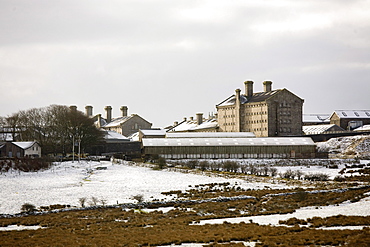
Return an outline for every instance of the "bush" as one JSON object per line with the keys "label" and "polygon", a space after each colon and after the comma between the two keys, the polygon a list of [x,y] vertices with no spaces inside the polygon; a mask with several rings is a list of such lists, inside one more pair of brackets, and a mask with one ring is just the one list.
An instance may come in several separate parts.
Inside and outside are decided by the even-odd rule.
{"label": "bush", "polygon": [[87,198],[85,197],[81,197],[83,198],[79,198],[79,200],[81,207],[85,207],[85,205]]}
{"label": "bush", "polygon": [[23,212],[30,213],[28,212],[33,212],[37,209],[36,208],[33,204],[27,203],[26,203],[22,205],[21,210]]}
{"label": "bush", "polygon": [[144,200],[144,196],[141,194],[137,194],[139,195],[132,196],[132,199],[137,200],[138,203],[142,203]]}
{"label": "bush", "polygon": [[159,157],[156,163],[157,163],[157,167],[158,169],[162,169],[166,167],[166,159],[162,157]]}
{"label": "bush", "polygon": [[313,174],[308,174],[304,176],[305,181],[306,180],[313,181],[328,181],[329,179],[329,175],[322,173],[317,173]]}

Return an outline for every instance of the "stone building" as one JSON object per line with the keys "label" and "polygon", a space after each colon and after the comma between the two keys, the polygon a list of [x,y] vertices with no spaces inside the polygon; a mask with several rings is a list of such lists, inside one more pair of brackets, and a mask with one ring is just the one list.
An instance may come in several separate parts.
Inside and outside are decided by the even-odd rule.
{"label": "stone building", "polygon": [[370,124],[370,110],[335,110],[330,117],[330,122],[331,124],[335,124],[346,130],[351,130],[355,129],[364,125]]}
{"label": "stone building", "polygon": [[218,122],[220,131],[229,132],[253,132],[258,137],[293,136],[298,136],[302,135],[302,109],[304,100],[294,94],[285,88],[283,89],[272,90],[272,81],[263,81],[264,88],[264,92],[253,92],[253,81],[245,81],[245,94],[242,94],[240,89],[235,89],[235,94],[220,103],[216,105]]}
{"label": "stone building", "polygon": [[151,129],[152,125],[153,124],[149,122],[140,116],[136,114],[131,114],[129,117],[127,114],[128,109],[127,106],[122,106],[120,109],[122,113],[122,116],[117,118],[112,119],[112,115],[111,112],[112,108],[110,106],[106,106],[108,107],[105,107],[106,113],[106,120],[107,124],[101,127],[104,129],[117,132],[118,133],[125,136],[128,136],[136,132],[140,129]]}
{"label": "stone building", "polygon": [[94,119],[96,127],[108,131],[113,131],[126,137],[130,136],[134,133],[138,132],[139,129],[151,129],[152,124],[137,114],[128,115],[128,106],[121,106],[120,108],[121,112],[121,116],[116,118],[112,118],[112,106],[106,106],[105,108],[106,114],[105,118],[100,114],[93,116],[92,106],[86,106],[86,115]]}
{"label": "stone building", "polygon": [[37,142],[33,141],[29,142],[10,142],[0,143],[0,157],[7,157],[11,158],[15,157],[19,158],[24,157],[41,157],[41,147]]}

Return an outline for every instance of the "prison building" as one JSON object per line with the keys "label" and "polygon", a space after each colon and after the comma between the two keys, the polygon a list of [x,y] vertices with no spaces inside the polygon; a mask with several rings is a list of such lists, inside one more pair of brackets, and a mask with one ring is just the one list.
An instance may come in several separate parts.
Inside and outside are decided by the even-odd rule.
{"label": "prison building", "polygon": [[335,110],[330,117],[330,122],[331,124],[335,124],[346,130],[351,130],[355,129],[364,125],[370,124],[370,110]]}
{"label": "prison building", "polygon": [[236,89],[235,93],[217,105],[216,104],[219,131],[226,132],[254,132],[257,137],[302,136],[302,109],[304,100],[294,94],[285,88],[283,89],[272,90],[272,81],[264,81],[264,91],[255,93],[253,89],[253,81],[245,81],[245,94],[242,94],[240,89]]}
{"label": "prison building", "polygon": [[266,138],[176,138],[142,139],[142,147],[143,153],[147,156],[158,155],[167,159],[237,159],[260,158],[314,158],[316,147],[311,138],[307,137],[293,137],[289,138],[279,137],[268,137]]}

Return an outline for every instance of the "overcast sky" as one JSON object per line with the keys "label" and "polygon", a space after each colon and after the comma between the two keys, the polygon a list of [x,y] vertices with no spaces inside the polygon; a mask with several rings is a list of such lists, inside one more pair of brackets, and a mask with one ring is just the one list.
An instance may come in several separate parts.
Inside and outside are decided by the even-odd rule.
{"label": "overcast sky", "polygon": [[238,87],[244,92],[244,80],[254,80],[254,92],[263,91],[262,83],[265,79],[273,81],[273,89],[286,88],[305,100],[304,113],[331,113],[337,109],[370,109],[370,0],[308,0],[304,1],[288,0],[257,1],[239,0],[185,0],[154,0],[80,1],[0,0],[0,116],[6,116],[18,111],[55,104],[75,105],[83,112],[86,105],[93,105],[93,114],[104,113],[104,106],[112,105],[114,118],[120,115],[119,107],[127,104],[130,114],[135,113],[153,123],[153,127],[164,127],[200,112],[207,116],[211,112],[215,112],[215,105],[232,95]]}

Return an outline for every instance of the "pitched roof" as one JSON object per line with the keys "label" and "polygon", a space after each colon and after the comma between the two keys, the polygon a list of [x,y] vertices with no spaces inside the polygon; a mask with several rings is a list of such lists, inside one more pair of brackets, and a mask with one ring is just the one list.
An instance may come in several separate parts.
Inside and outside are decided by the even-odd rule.
{"label": "pitched roof", "polygon": [[370,131],[370,125],[364,125],[358,128],[354,129],[354,131]]}
{"label": "pitched roof", "polygon": [[306,135],[315,134],[320,134],[329,131],[345,131],[342,128],[334,124],[327,124],[325,125],[319,125],[303,126],[303,131]]}
{"label": "pitched roof", "polygon": [[120,134],[114,131],[104,131],[104,139],[113,139],[128,140],[128,138],[123,135]]}
{"label": "pitched roof", "polygon": [[33,146],[36,142],[35,141],[31,142],[13,142],[11,143],[25,150],[26,149],[27,149]]}
{"label": "pitched roof", "polygon": [[252,132],[167,132],[166,137],[167,138],[254,138],[255,134]]}
{"label": "pitched roof", "polygon": [[184,121],[178,125],[169,130],[169,132],[175,132],[190,131],[194,131],[203,129],[216,128],[218,127],[218,124],[217,119],[214,118],[206,120],[199,125],[198,124],[197,120],[188,120]]}
{"label": "pitched roof", "polygon": [[302,119],[304,123],[330,123],[330,114],[302,114]]}
{"label": "pitched roof", "polygon": [[115,127],[119,126],[128,120],[132,118],[132,116],[127,116],[123,117],[119,117],[114,119],[112,119],[112,121],[104,125],[103,127]]}
{"label": "pitched roof", "polygon": [[101,127],[104,127],[102,128],[111,127],[118,127],[122,125],[122,124],[135,117],[136,117],[140,118],[148,123],[150,123],[149,122],[140,116],[136,114],[133,114],[129,116],[120,117],[112,119],[112,121]]}
{"label": "pitched roof", "polygon": [[[242,94],[241,96],[240,94],[240,100],[241,104],[256,102],[260,102],[264,101],[282,91],[284,89],[276,89],[278,90],[273,90],[269,92],[261,92],[253,93],[252,97],[248,99],[246,95]],[[234,105],[236,100],[236,95],[233,95],[231,96],[216,106],[221,106]]]}
{"label": "pitched roof", "polygon": [[337,117],[344,118],[370,118],[370,110],[335,110],[333,114],[331,115],[335,114],[339,116]]}
{"label": "pitched roof", "polygon": [[143,135],[148,136],[165,136],[166,134],[166,130],[162,129],[140,129],[139,132],[141,132]]}

